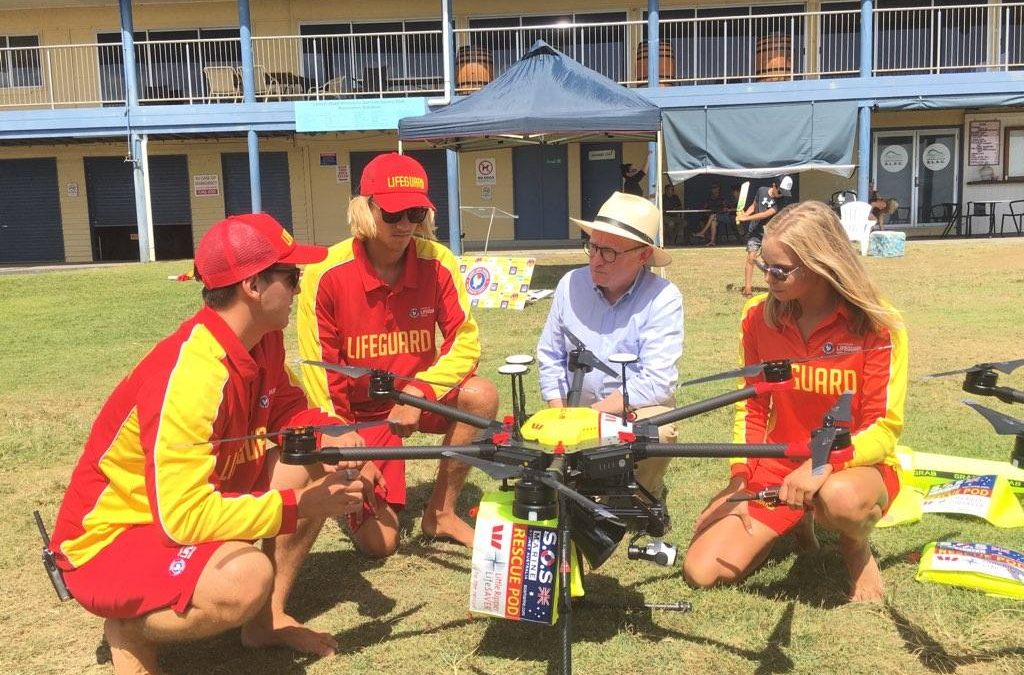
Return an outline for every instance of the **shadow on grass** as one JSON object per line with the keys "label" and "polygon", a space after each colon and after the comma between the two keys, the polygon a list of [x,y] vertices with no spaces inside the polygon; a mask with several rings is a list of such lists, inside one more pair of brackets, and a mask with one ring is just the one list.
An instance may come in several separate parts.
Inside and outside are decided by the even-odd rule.
{"label": "shadow on grass", "polygon": [[586,265],[587,261],[582,251],[580,253],[580,260],[579,264],[536,265],[531,280],[531,288],[536,289],[554,289],[561,278],[570,271]]}
{"label": "shadow on grass", "polygon": [[887,604],[885,608],[904,643],[905,650],[917,658],[921,665],[930,671],[944,674],[955,673],[959,667],[994,661],[1006,656],[1024,655],[1024,647],[1010,647],[989,651],[955,655],[950,653],[923,628],[914,624],[894,607]]}
{"label": "shadow on grass", "polygon": [[[585,600],[574,603],[572,616],[573,644],[586,643],[602,644],[626,630],[651,642],[672,638],[723,650],[755,663],[755,675],[792,672],[794,664],[781,648],[790,646],[794,606],[792,602],[787,605],[763,649],[759,650],[741,648],[707,636],[681,632],[658,625],[654,620],[654,610],[644,607],[645,597],[636,590],[640,583],[625,587],[613,578],[592,574],[587,577],[587,598],[603,598],[600,602]],[[561,672],[561,625],[553,627],[522,623],[491,621],[477,650],[477,655],[521,661],[547,662],[546,673],[552,675]],[[525,644],[533,645],[527,658]],[[487,672],[473,666],[473,672],[482,673]]]}

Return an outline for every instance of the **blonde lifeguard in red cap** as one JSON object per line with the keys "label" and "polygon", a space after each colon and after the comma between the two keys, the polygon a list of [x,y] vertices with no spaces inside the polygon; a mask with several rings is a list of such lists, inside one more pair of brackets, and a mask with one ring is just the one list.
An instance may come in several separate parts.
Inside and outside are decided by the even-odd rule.
{"label": "blonde lifeguard in red cap", "polygon": [[[421,164],[412,157],[393,153],[378,155],[363,169],[359,193],[349,202],[348,218],[353,236],[331,247],[327,259],[306,269],[297,313],[299,346],[303,359],[387,370],[401,376],[419,378],[403,387],[405,392],[492,419],[497,412],[498,396],[492,383],[475,374],[480,354],[478,330],[455,255],[434,239],[435,207],[429,197],[427,175]],[[368,396],[368,377],[353,378],[307,365],[303,370],[307,392],[314,403],[348,421],[391,420],[391,425],[348,433],[343,446],[397,447],[415,431],[443,434],[446,446],[470,443],[478,430],[414,407]],[[399,541],[397,512],[406,505],[405,466],[401,460],[375,462],[385,480],[360,513],[349,518],[348,528],[356,544],[367,554],[379,558],[395,552]],[[450,460],[441,460],[433,493],[424,510],[422,529],[426,536],[448,538],[471,548],[474,530],[454,512],[469,466]]]}
{"label": "blonde lifeguard in red cap", "polygon": [[[249,646],[280,645],[319,655],[331,654],[338,646],[332,635],[310,631],[283,611],[299,567],[326,517],[357,512],[376,478],[359,478],[360,462],[325,475],[321,464],[304,467],[282,465],[265,438],[237,438],[295,426],[341,421],[310,406],[285,366],[282,330],[287,324],[300,277],[299,265],[323,260],[327,249],[297,244],[273,218],[263,213],[233,216],[215,224],[200,241],[194,266],[203,284],[204,307],[153,348],[111,394],[101,410],[72,475],[58,515],[51,546],[73,596],[86,610],[105,618],[104,628],[116,673],[157,672],[157,644],[200,639],[241,626],[241,640]],[[334,438],[324,435],[323,445],[335,445]]]}

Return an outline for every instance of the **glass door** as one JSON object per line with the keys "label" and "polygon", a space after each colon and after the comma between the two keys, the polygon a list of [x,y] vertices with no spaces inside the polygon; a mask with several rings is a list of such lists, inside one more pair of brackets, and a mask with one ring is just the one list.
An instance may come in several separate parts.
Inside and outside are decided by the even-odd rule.
{"label": "glass door", "polygon": [[895,198],[899,204],[897,211],[885,221],[894,225],[910,226],[944,224],[948,221],[958,200],[959,168],[959,129],[947,129],[911,130],[875,132],[873,147],[874,166],[873,173],[875,186],[880,196]]}

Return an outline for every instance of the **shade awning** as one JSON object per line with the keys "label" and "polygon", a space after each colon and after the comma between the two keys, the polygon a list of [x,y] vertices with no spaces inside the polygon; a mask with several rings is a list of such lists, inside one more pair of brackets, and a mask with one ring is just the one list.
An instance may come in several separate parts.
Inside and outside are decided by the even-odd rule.
{"label": "shade awning", "polygon": [[668,173],[673,180],[684,180],[697,174],[708,173],[759,178],[810,170],[822,170],[849,177],[857,166],[853,162],[853,150],[857,126],[857,103],[850,101],[789,103],[754,106],[730,106],[666,110],[662,112]]}

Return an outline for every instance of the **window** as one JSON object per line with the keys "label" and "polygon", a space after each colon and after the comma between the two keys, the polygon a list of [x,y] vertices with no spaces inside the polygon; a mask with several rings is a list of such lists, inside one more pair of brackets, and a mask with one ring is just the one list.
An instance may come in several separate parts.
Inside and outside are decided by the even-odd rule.
{"label": "window", "polygon": [[985,66],[987,58],[986,25],[989,9],[985,5],[965,6],[964,0],[879,0],[875,14],[875,29],[877,37],[875,70],[880,74],[917,74],[935,72],[969,72]]}
{"label": "window", "polygon": [[1024,179],[1024,127],[1007,127],[1005,131],[1004,148],[1004,159],[1003,170],[1006,178]]}
{"label": "window", "polygon": [[[241,52],[238,28],[230,29],[196,29],[137,31],[133,33],[138,90],[140,99],[170,100],[205,96],[203,70],[207,66],[223,66],[236,67],[241,65]],[[124,66],[120,32],[108,32],[97,35],[101,93],[104,101],[124,101],[126,97],[124,82]]]}
{"label": "window", "polygon": [[859,75],[860,61],[860,2],[831,2],[822,4],[821,27],[818,70],[824,77],[852,77]]}
{"label": "window", "polygon": [[[469,27],[474,30],[470,35],[471,46],[486,50],[492,58],[496,77],[523,56],[539,38],[584,65],[620,83],[628,78],[626,59],[626,14],[622,12],[601,12],[470,19]],[[507,29],[503,30],[482,30],[478,29]]]}
{"label": "window", "polygon": [[443,87],[443,79],[441,21],[402,21],[323,24],[301,26],[303,75],[316,87],[321,87],[330,81],[345,82],[345,87],[353,91],[382,92],[390,89],[407,91],[411,90],[440,91]]}
{"label": "window", "polygon": [[39,43],[39,36],[0,36],[0,87],[8,88],[15,87],[37,87],[42,85],[42,80],[40,68]]}
{"label": "window", "polygon": [[[717,84],[749,81],[753,79],[789,79],[792,73],[803,73],[804,23],[802,16],[795,16],[805,11],[802,4],[788,5],[717,7],[661,11],[658,17],[664,21],[660,28],[663,43],[667,41],[671,46],[671,57],[678,79],[698,84]],[[641,39],[647,40],[647,31],[644,23]],[[666,60],[668,54],[659,57]]]}

